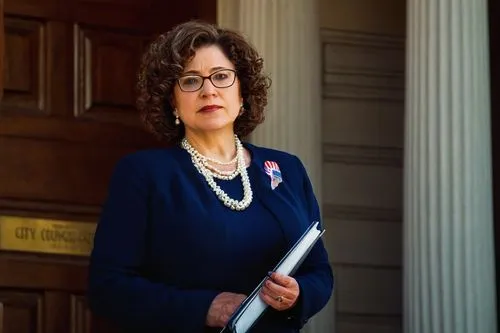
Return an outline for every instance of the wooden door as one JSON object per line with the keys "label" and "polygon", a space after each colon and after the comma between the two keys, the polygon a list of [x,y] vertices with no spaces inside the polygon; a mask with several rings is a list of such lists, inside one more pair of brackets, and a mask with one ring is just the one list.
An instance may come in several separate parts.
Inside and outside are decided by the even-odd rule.
{"label": "wooden door", "polygon": [[[88,311],[85,300],[88,256],[72,247],[44,248],[39,246],[14,248],[7,241],[27,241],[38,226],[75,228],[80,231],[95,225],[107,190],[108,179],[115,163],[123,155],[134,150],[160,145],[141,129],[134,106],[134,85],[139,58],[146,44],[155,35],[188,18],[199,18],[215,22],[216,0],[196,0],[168,1],[160,0],[4,0],[5,58],[3,77],[3,97],[0,103],[0,219],[0,267],[0,333],[62,333],[99,332]],[[7,235],[13,222],[17,224],[15,237]]]}
{"label": "wooden door", "polygon": [[3,93],[3,75],[1,75],[2,72],[3,74],[4,48],[4,32],[3,11],[3,0],[0,0],[0,101],[1,100]]}

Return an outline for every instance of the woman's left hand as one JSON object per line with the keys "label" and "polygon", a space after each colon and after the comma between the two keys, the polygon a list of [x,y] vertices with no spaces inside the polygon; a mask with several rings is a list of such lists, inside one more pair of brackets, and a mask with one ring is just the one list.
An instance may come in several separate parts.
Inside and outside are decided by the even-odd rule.
{"label": "woman's left hand", "polygon": [[292,277],[275,272],[273,272],[265,283],[261,291],[261,297],[265,303],[277,310],[281,311],[289,309],[295,305],[300,293],[300,289],[297,281]]}

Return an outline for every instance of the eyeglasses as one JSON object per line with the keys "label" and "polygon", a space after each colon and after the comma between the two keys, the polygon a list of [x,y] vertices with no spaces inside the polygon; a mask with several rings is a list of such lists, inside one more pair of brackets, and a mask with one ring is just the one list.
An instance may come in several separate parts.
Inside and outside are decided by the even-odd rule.
{"label": "eyeglasses", "polygon": [[218,88],[227,88],[233,85],[235,81],[236,77],[236,71],[231,69],[222,69],[215,72],[208,76],[193,75],[189,75],[181,76],[177,81],[179,86],[182,91],[187,92],[193,92],[197,91],[201,89],[205,81],[205,79],[209,79],[214,86]]}

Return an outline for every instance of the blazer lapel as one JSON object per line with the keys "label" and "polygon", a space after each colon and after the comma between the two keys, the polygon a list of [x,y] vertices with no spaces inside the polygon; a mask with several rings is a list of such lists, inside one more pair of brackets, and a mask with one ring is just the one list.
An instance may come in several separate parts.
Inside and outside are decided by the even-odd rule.
{"label": "blazer lapel", "polygon": [[[250,180],[255,189],[254,194],[255,198],[259,200],[276,218],[279,222],[289,245],[293,245],[297,239],[301,236],[303,231],[301,227],[304,223],[300,221],[301,215],[297,209],[297,204],[292,201],[293,195],[288,184],[286,184],[287,180],[282,174],[283,182],[278,185],[275,189],[272,189],[270,177],[266,173],[264,167],[264,161],[258,153],[256,148],[247,146],[252,153],[252,164],[255,164],[253,168],[249,168],[250,172]],[[288,170],[282,170],[282,173],[286,173]]]}

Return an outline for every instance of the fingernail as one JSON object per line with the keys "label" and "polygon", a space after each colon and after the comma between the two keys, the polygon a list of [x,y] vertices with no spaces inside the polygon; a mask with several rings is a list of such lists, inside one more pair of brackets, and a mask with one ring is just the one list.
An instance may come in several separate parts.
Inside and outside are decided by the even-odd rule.
{"label": "fingernail", "polygon": [[273,271],[268,271],[267,275],[269,276],[267,277],[271,277],[273,273]]}

